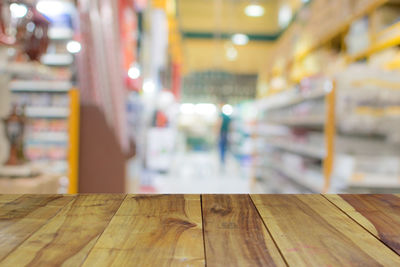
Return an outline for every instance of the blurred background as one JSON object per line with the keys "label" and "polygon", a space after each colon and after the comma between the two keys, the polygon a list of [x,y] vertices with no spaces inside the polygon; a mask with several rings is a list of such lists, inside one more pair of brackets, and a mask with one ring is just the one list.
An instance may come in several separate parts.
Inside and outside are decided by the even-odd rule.
{"label": "blurred background", "polygon": [[400,193],[400,0],[81,0],[1,0],[0,9],[0,193],[308,193]]}

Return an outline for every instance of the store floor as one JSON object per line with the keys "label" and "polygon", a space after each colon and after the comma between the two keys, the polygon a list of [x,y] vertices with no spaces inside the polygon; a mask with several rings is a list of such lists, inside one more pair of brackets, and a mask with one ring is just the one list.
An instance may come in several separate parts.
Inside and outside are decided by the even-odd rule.
{"label": "store floor", "polygon": [[140,186],[140,193],[147,193],[151,192],[158,193],[192,193],[196,194],[201,193],[250,193],[250,169],[242,166],[232,155],[228,154],[226,164],[224,168],[220,166],[218,155],[214,150],[210,152],[194,152],[178,153],[173,157],[171,168],[169,172],[164,174],[156,172],[147,172],[147,175],[142,182],[145,186]]}

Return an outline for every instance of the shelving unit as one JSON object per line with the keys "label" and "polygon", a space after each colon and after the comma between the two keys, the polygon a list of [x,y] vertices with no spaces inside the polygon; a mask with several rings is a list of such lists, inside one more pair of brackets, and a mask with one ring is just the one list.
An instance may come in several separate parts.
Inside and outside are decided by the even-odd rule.
{"label": "shelving unit", "polygon": [[69,81],[62,81],[40,80],[13,80],[9,85],[9,89],[13,92],[37,92],[60,93],[67,93],[72,87],[72,83]]}
{"label": "shelving unit", "polygon": [[[373,191],[392,192],[400,192],[400,148],[397,153],[395,148],[399,147],[396,125],[400,125],[400,100],[395,91],[400,87],[400,82],[392,71],[400,65],[397,57],[379,71],[375,62],[358,63],[358,61],[371,58],[387,49],[400,45],[400,23],[396,22],[382,30],[369,30],[370,40],[368,48],[349,55],[344,43],[350,32],[351,25],[364,17],[373,17],[378,9],[393,1],[352,1],[353,6],[349,6],[347,1],[337,1],[314,0],[308,6],[310,17],[300,23],[294,22],[286,31],[278,41],[275,62],[269,69],[269,92],[256,102],[260,114],[259,125],[278,125],[287,129],[282,135],[263,133],[255,136],[265,145],[262,150],[255,153],[256,163],[254,167],[257,179],[276,179],[283,182],[280,176],[293,181],[295,192],[369,192]],[[312,71],[306,69],[299,73],[299,68],[307,61],[308,66],[321,51],[335,51],[338,64],[332,61],[335,68],[328,68],[326,62],[322,63]],[[277,78],[286,80],[285,88],[275,88],[272,81]],[[331,13],[324,23],[316,22],[327,9]],[[307,173],[307,170],[320,172],[321,181],[315,179],[315,175]],[[322,82],[317,83],[321,78],[331,85],[330,89]],[[260,165],[260,159],[266,158],[268,162]],[[320,10],[318,18],[313,16],[316,10]],[[381,145],[368,146],[369,142]],[[315,139],[315,133],[319,133],[319,138]],[[367,143],[357,141],[358,137]],[[288,42],[295,39],[299,41],[292,43]],[[285,162],[285,157],[289,158],[290,162]],[[334,13],[341,11],[341,15]],[[300,165],[300,170],[295,167]]]}
{"label": "shelving unit", "polygon": [[[303,131],[312,129],[313,133],[317,133],[321,139],[328,138],[327,136],[331,134],[329,126],[326,118],[330,116],[330,112],[332,108],[330,99],[334,93],[333,84],[327,79],[321,79],[313,89],[309,90],[304,90],[304,88],[298,87],[292,89],[258,101],[257,106],[260,107],[259,112],[261,114],[260,121],[265,125],[276,125],[286,127],[286,131],[280,135],[273,132],[269,134],[265,133],[260,134],[262,151],[258,151],[258,157],[270,159],[277,153],[283,158],[272,160],[267,160],[266,165],[260,164],[264,171],[258,173],[266,179],[275,179],[268,173],[272,170],[289,179],[294,183],[300,186],[299,192],[311,192],[315,193],[324,191],[329,180],[324,177],[330,177],[332,171],[331,167],[333,158],[333,146],[327,146],[325,141],[320,144],[310,144],[304,140],[300,142],[291,139],[293,131]],[[324,106],[322,112],[318,114],[307,114],[300,117],[288,116],[288,119],[272,120],[268,119],[268,113],[278,114],[291,109],[296,109],[304,105],[312,105],[314,102]],[[301,167],[296,169],[291,166],[292,161]]]}
{"label": "shelving unit", "polygon": [[79,102],[79,93],[73,86],[72,75],[74,60],[74,56],[67,51],[66,44],[74,37],[74,31],[72,23],[73,3],[63,2],[68,8],[58,15],[51,14],[47,16],[50,22],[50,27],[48,33],[50,41],[46,54],[42,55],[39,62],[28,62],[21,59],[11,59],[3,71],[9,73],[12,78],[9,85],[13,103],[24,109],[26,119],[24,143],[25,154],[32,165],[46,173],[56,174],[60,177],[67,177],[69,181],[68,188],[60,186],[60,193],[77,193],[77,168],[78,152]]}
{"label": "shelving unit", "polygon": [[70,66],[73,62],[74,60],[72,55],[70,54],[46,54],[41,57],[41,63],[45,65],[52,66],[59,66],[57,67]]}
{"label": "shelving unit", "polygon": [[295,171],[283,166],[277,162],[276,162],[269,165],[272,169],[274,169],[288,178],[295,183],[299,185],[308,191],[312,193],[317,193],[321,192],[323,187],[323,183],[321,182],[323,179],[322,175],[317,171],[314,170],[315,174],[318,176],[319,180],[319,185],[315,183],[315,179],[314,181],[310,181],[310,179],[308,179],[307,174],[302,173]]}
{"label": "shelving unit", "polygon": [[[292,58],[288,60],[288,64],[293,60],[301,61],[308,55],[326,44],[339,35],[347,31],[350,25],[362,17],[371,13],[378,8],[383,5],[391,1],[387,0],[357,0],[352,2],[348,1],[346,9],[351,9],[349,10],[343,10],[340,8],[334,8],[330,10],[336,14],[331,14],[330,18],[332,20],[330,29],[326,31],[318,31],[319,35],[314,35],[314,38],[307,42],[309,44],[302,46],[305,48],[298,50],[293,50],[296,52],[288,55]],[[340,1],[328,3],[325,1],[320,1],[316,0],[313,2],[320,2],[321,5],[327,4],[325,11],[329,10],[332,7],[329,5],[338,5],[343,4],[343,1]],[[318,19],[329,20],[328,18],[321,16]]]}
{"label": "shelving unit", "polygon": [[47,107],[49,106],[41,107],[37,107],[33,106],[31,107],[27,106],[25,112],[27,113],[25,113],[28,118],[60,118],[64,119],[68,118],[69,113],[69,109],[66,107]]}
{"label": "shelving unit", "polygon": [[323,148],[316,147],[310,146],[306,144],[299,144],[292,142],[283,142],[272,140],[271,141],[267,140],[267,145],[273,147],[290,152],[318,159],[322,159],[321,160],[325,158],[326,154]]}
{"label": "shelving unit", "polygon": [[295,118],[289,117],[278,120],[274,120],[268,121],[272,124],[279,124],[291,126],[314,126],[319,127],[323,126],[325,121],[325,117],[322,115],[311,115],[309,116],[305,116],[301,118]]}
{"label": "shelving unit", "polygon": [[382,31],[377,33],[375,38],[375,42],[372,43],[369,48],[358,53],[354,55],[348,55],[346,60],[350,63],[355,62],[361,59],[366,58],[385,49],[399,45],[400,45],[400,22],[393,25]]}

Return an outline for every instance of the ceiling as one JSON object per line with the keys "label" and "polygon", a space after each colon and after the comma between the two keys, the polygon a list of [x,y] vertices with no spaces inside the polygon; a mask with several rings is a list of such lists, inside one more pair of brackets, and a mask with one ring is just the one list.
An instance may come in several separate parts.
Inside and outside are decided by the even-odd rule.
{"label": "ceiling", "polygon": [[[261,0],[257,1],[245,0],[177,0],[177,14],[180,30],[184,37],[182,43],[184,69],[185,73],[201,71],[206,71],[212,69],[242,74],[256,74],[265,63],[271,50],[272,42],[264,41],[255,41],[251,40],[246,46],[234,46],[237,52],[237,58],[233,61],[229,61],[226,56],[226,50],[230,43],[229,35],[236,33],[243,33],[249,35],[254,35],[263,37],[274,36],[279,32],[277,13],[279,2],[278,0]],[[265,14],[261,17],[249,17],[245,15],[244,10],[247,5],[256,1],[265,8]],[[186,35],[195,36],[195,38],[187,38]],[[224,35],[224,38],[218,38],[220,34]]]}
{"label": "ceiling", "polygon": [[[273,34],[279,31],[277,15],[278,0],[261,0],[257,1],[245,0],[177,0],[177,11],[181,31],[186,32],[222,32],[233,33],[240,32],[244,33]],[[245,15],[244,10],[246,6],[253,2],[257,2],[265,8],[265,14],[261,17],[249,17]]]}
{"label": "ceiling", "polygon": [[[202,73],[215,72],[225,72],[234,75],[250,75],[254,77],[268,65],[268,61],[273,50],[274,43],[280,31],[278,20],[279,7],[285,2],[295,8],[301,0],[176,0],[178,25],[182,36],[182,44],[184,75],[189,76],[198,75],[202,78]],[[263,6],[265,11],[264,15],[260,17],[249,17],[245,15],[244,10],[246,6],[253,3],[257,3]],[[236,33],[242,33],[249,36],[250,40],[246,45],[240,46],[233,44],[230,37]],[[188,79],[185,84],[183,90],[187,87],[187,96],[194,95],[197,87],[192,84],[195,79]],[[228,59],[227,50],[233,47],[237,55],[235,59]],[[254,79],[249,79],[249,84],[254,87]],[[210,83],[209,87],[214,87]]]}
{"label": "ceiling", "polygon": [[245,46],[234,46],[237,52],[237,56],[235,60],[230,61],[226,56],[227,52],[226,49],[233,45],[227,40],[213,40],[205,39],[201,40],[197,39],[184,39],[182,48],[184,57],[184,65],[185,73],[198,72],[196,71],[219,70],[242,74],[257,74],[260,68],[266,65],[270,54],[273,43],[269,42],[251,41]]}

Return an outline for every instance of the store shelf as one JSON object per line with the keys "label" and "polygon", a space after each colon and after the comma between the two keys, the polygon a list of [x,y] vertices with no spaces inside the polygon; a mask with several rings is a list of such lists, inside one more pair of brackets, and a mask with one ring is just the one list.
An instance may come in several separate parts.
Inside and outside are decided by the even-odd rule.
{"label": "store shelf", "polygon": [[312,44],[306,49],[294,55],[294,60],[299,61],[303,60],[306,57],[311,53],[327,43],[334,38],[340,34],[346,31],[352,23],[364,16],[372,11],[388,2],[388,0],[378,0],[374,1],[371,1],[367,4],[363,6],[363,8],[359,10],[351,16],[346,20],[345,20],[334,29],[330,31],[330,33],[325,36],[318,38],[316,42]]}
{"label": "store shelf", "polygon": [[52,40],[59,41],[67,41],[72,39],[73,37],[73,30],[70,28],[52,27],[51,27],[48,34],[50,39]]}
{"label": "store shelf", "polygon": [[303,155],[314,158],[320,159],[324,159],[325,157],[325,153],[324,149],[323,149],[305,144],[300,144],[292,142],[283,142],[279,141],[267,140],[267,145],[281,149],[298,154]]}
{"label": "store shelf", "polygon": [[70,54],[46,54],[42,56],[40,61],[41,61],[42,64],[50,66],[68,66],[72,64],[74,59],[72,55]]}
{"label": "store shelf", "polygon": [[375,179],[372,179],[368,181],[358,182],[351,182],[347,185],[349,189],[354,188],[359,188],[378,189],[400,189],[400,179],[398,176],[396,182],[394,179],[388,180],[382,179],[382,177],[376,175]]}
{"label": "store shelf", "polygon": [[306,176],[307,174],[302,173],[296,170],[291,170],[293,169],[288,168],[281,163],[275,162],[269,162],[268,167],[273,169],[277,171],[285,176],[297,184],[309,190],[314,193],[318,193],[322,192],[322,185],[324,178],[323,180],[322,172],[320,178],[321,182],[321,186],[316,185],[314,182],[309,181]]}
{"label": "store shelf", "polygon": [[[349,63],[354,62],[359,60],[370,56],[375,53],[379,52],[385,49],[399,45],[400,45],[400,22],[399,22],[395,24],[382,31],[382,32],[378,34],[378,38],[379,40],[379,36],[387,36],[389,37],[384,38],[371,46],[371,47],[354,55],[349,55],[347,56],[347,60]],[[395,32],[392,34],[390,33]]]}
{"label": "store shelf", "polygon": [[67,132],[36,132],[38,133],[33,133],[29,135],[28,134],[28,139],[31,140],[42,142],[47,142],[51,143],[55,142],[60,143],[66,143],[68,140],[68,136]]}
{"label": "store shelf", "polygon": [[42,159],[38,159],[31,163],[36,169],[46,170],[46,174],[47,173],[64,175],[68,171],[69,165],[68,167],[68,162],[65,160]]}
{"label": "store shelf", "polygon": [[[287,127],[291,132],[285,141],[285,135],[268,136],[264,135],[259,143],[264,146],[264,150],[258,152],[263,165],[263,160],[277,157],[281,154],[291,154],[298,159],[299,163],[289,157],[285,165],[280,161],[270,167],[297,182],[303,182],[309,187],[313,187],[313,176],[309,180],[305,179],[309,164],[313,170],[316,158],[322,161],[321,181],[326,182],[323,178],[332,177],[329,189],[322,183],[325,192],[336,188],[337,192],[348,189],[356,189],[362,192],[387,191],[391,189],[400,191],[400,177],[395,177],[399,172],[398,162],[399,156],[398,149],[394,144],[398,139],[398,112],[397,107],[400,96],[397,91],[398,51],[400,44],[400,22],[395,23],[372,36],[367,49],[360,51],[362,39],[360,33],[374,33],[389,22],[398,21],[399,11],[387,6],[379,10],[377,8],[388,2],[387,0],[370,0],[366,1],[356,1],[352,4],[333,1],[331,7],[327,1],[325,7],[321,0],[303,19],[300,23],[294,22],[294,30],[281,37],[276,50],[275,64],[271,64],[266,75],[262,77],[264,83],[269,83],[269,87],[260,88],[260,96],[267,96],[255,102],[259,111],[268,111],[262,114],[263,122]],[[316,89],[316,82],[323,77],[332,77],[334,91],[329,90],[324,94],[304,98],[299,89]],[[353,172],[362,173],[365,179],[350,181],[349,176]],[[304,139],[310,131],[320,132],[320,139]],[[315,22],[324,20],[322,13],[332,13],[338,18],[327,19],[320,25]],[[275,77],[284,80],[281,86],[273,84]],[[352,65],[350,64],[365,58],[370,60]],[[361,52],[353,54],[346,54],[346,50]],[[339,164],[348,153],[349,160]],[[391,160],[384,161],[384,157],[393,157],[393,165]],[[300,173],[285,168],[293,166]],[[393,115],[386,114],[386,110],[393,110]],[[397,47],[382,53],[378,53],[392,47]],[[291,40],[296,37],[298,42],[294,44]],[[254,166],[258,171],[264,166]],[[303,172],[301,166],[305,166],[307,170]],[[310,67],[315,63],[315,71]],[[316,99],[325,95],[326,99]],[[307,140],[313,140],[308,143],[302,143]],[[383,158],[381,163],[378,156]],[[305,103],[309,99],[315,99]]]}
{"label": "store shelf", "polygon": [[56,75],[53,70],[49,67],[48,66],[44,66],[36,62],[9,62],[8,64],[0,67],[0,71],[3,72],[10,74],[14,76],[22,77],[28,77],[32,78],[33,77],[38,78],[49,79],[48,80],[57,78]]}
{"label": "store shelf", "polygon": [[68,81],[47,81],[39,80],[41,81],[35,80],[17,80],[10,82],[9,87],[12,92],[54,92],[59,93],[68,92],[72,87],[72,83]]}
{"label": "store shelf", "polygon": [[271,120],[267,122],[273,124],[278,124],[292,126],[320,126],[322,127],[325,123],[325,117],[320,115],[309,115],[311,116],[297,117],[292,117],[283,119],[275,120]]}
{"label": "store shelf", "polygon": [[64,107],[26,107],[26,116],[32,118],[67,118],[69,114],[69,109]]}
{"label": "store shelf", "polygon": [[311,92],[305,93],[297,93],[286,96],[276,95],[261,100],[261,103],[259,103],[261,110],[270,110],[283,108],[302,103],[303,102],[312,100],[324,97],[330,89],[330,87],[325,87],[328,89],[322,88],[319,90],[315,90]]}

